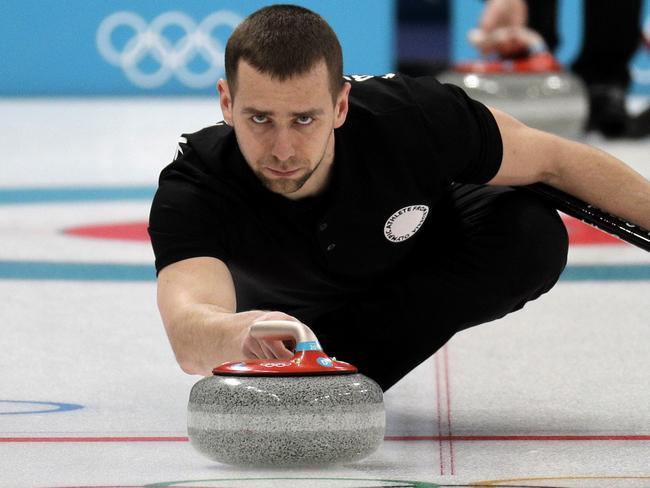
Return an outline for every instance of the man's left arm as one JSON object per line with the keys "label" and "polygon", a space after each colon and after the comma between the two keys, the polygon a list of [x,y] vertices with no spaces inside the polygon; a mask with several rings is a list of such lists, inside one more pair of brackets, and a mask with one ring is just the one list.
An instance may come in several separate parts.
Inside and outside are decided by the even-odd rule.
{"label": "man's left arm", "polygon": [[501,166],[496,175],[488,184],[514,186],[531,184],[541,182],[557,188],[609,213],[650,230],[650,182],[620,160],[596,148],[560,137],[528,127],[501,111],[490,108],[498,124],[503,143],[503,156]]}

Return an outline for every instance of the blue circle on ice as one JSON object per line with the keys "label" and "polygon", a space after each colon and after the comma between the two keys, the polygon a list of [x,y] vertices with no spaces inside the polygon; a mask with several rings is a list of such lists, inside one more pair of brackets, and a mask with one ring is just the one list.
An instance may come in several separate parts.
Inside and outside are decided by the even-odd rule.
{"label": "blue circle on ice", "polygon": [[40,414],[71,411],[84,408],[84,405],[75,404],[54,402],[36,401],[2,400],[0,400],[0,415],[17,415]]}
{"label": "blue circle on ice", "polygon": [[328,358],[319,357],[317,360],[318,364],[324,367],[332,367],[333,365],[332,361]]}

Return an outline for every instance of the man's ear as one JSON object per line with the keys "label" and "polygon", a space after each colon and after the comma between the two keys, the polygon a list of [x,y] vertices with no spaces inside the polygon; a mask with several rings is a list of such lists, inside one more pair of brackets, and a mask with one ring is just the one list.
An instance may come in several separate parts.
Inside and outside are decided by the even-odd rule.
{"label": "man's ear", "polygon": [[339,128],[345,122],[348,111],[349,105],[349,94],[351,89],[351,85],[349,82],[345,82],[337,98],[335,109],[335,113],[334,128]]}
{"label": "man's ear", "polygon": [[217,88],[220,95],[220,104],[223,116],[225,121],[228,125],[233,126],[233,116],[232,107],[233,101],[229,86],[227,80],[223,79],[220,79],[217,84]]}

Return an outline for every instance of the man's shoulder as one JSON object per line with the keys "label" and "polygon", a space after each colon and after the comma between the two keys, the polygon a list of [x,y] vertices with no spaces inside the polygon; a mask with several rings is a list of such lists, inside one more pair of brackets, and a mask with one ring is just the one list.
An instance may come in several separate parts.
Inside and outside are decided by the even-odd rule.
{"label": "man's shoulder", "polygon": [[232,129],[226,122],[222,120],[214,124],[205,127],[195,132],[187,135],[199,137],[206,136],[214,137],[216,135],[220,135],[224,136],[228,134]]}
{"label": "man's shoulder", "polygon": [[405,110],[417,108],[422,97],[434,98],[446,96],[446,89],[433,77],[423,77],[415,78],[400,74],[389,73],[384,75],[348,75],[344,77],[352,86],[350,96],[350,103],[352,107],[377,115],[386,114],[401,110]]}
{"label": "man's shoulder", "polygon": [[218,123],[204,128],[193,133],[185,133],[179,138],[175,161],[179,159],[186,159],[201,163],[202,166],[209,167],[213,170],[218,170],[220,165],[226,164],[230,157],[234,157],[238,154],[236,139],[232,128],[222,121]]}
{"label": "man's shoulder", "polygon": [[200,155],[212,153],[219,150],[227,142],[233,131],[231,127],[227,125],[223,120],[213,125],[208,126],[193,133],[182,134],[180,141],[190,147]]}
{"label": "man's shoulder", "polygon": [[161,171],[160,182],[194,183],[201,183],[214,182],[221,172],[229,165],[229,161],[232,157],[236,157],[236,144],[234,136],[231,137],[232,129],[222,121],[192,133],[184,133],[178,138],[175,155],[172,162]]}

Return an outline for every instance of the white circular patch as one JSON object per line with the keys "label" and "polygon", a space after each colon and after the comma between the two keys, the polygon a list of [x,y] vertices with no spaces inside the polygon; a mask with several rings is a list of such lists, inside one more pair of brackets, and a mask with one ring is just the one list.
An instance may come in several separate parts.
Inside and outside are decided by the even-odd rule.
{"label": "white circular patch", "polygon": [[429,207],[425,205],[413,205],[402,208],[389,217],[384,228],[384,234],[387,239],[392,242],[401,242],[413,236],[420,228],[424,222],[429,212]]}

